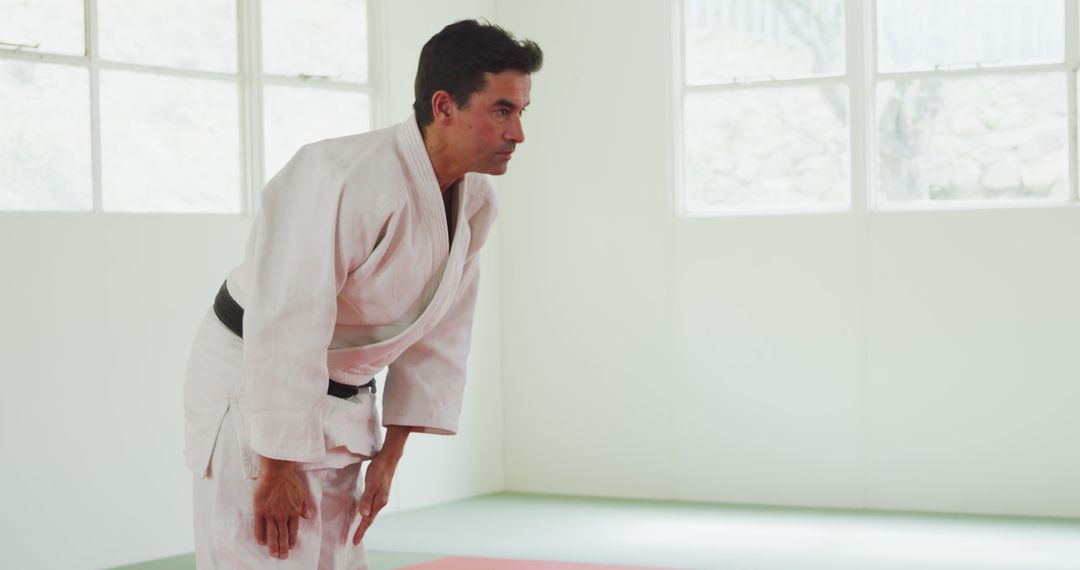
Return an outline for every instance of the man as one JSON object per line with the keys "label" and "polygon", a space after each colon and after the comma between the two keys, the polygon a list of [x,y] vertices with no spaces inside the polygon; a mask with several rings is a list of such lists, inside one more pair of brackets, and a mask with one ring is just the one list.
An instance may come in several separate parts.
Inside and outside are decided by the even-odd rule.
{"label": "man", "polygon": [[[534,42],[519,42],[499,27],[470,20],[449,25],[429,40],[422,50],[415,85],[414,117],[392,128],[307,145],[266,185],[241,264],[231,271],[196,336],[185,384],[187,465],[194,471],[196,557],[199,568],[368,568],[360,539],[388,499],[392,478],[410,432],[456,433],[478,283],[478,253],[495,218],[495,200],[485,174],[503,174],[517,145],[524,141],[521,116],[530,99],[531,74],[541,68],[542,52]],[[374,402],[374,374],[388,365],[389,369],[383,403],[384,444]],[[362,495],[357,498],[360,464],[369,459]]]}

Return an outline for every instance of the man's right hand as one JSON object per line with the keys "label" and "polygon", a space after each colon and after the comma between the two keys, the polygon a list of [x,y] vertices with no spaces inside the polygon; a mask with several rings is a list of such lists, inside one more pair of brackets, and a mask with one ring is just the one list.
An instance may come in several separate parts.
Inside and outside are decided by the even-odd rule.
{"label": "man's right hand", "polygon": [[300,518],[310,518],[314,515],[305,477],[295,462],[267,458],[263,457],[261,461],[261,468],[254,494],[254,523],[255,539],[259,545],[269,545],[270,556],[286,560],[289,550],[296,547]]}

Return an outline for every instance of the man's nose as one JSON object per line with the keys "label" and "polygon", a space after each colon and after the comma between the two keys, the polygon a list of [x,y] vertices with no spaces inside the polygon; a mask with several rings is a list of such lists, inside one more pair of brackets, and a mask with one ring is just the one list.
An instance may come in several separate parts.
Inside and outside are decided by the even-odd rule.
{"label": "man's nose", "polygon": [[510,127],[505,133],[504,138],[509,141],[515,142],[516,144],[520,144],[524,142],[525,138],[523,126],[520,117],[515,117]]}

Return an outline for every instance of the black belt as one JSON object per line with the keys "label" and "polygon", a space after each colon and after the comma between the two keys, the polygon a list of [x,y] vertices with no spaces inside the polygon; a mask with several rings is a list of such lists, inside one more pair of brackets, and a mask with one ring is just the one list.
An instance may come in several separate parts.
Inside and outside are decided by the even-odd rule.
{"label": "black belt", "polygon": [[[226,282],[223,283],[214,300],[213,309],[219,320],[231,331],[242,339],[243,335],[243,319],[244,309],[236,302],[227,289]],[[358,394],[361,389],[368,389],[372,394],[376,394],[376,386],[374,378],[364,385],[358,386],[340,383],[330,378],[329,380],[327,393],[332,396],[345,399]]]}

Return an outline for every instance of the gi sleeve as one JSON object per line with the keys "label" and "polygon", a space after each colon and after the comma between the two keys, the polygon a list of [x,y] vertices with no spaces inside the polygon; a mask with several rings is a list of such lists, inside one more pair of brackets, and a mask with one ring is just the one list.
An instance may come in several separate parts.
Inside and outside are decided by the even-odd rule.
{"label": "gi sleeve", "polygon": [[383,425],[413,426],[417,431],[451,436],[457,432],[466,376],[466,364],[471,342],[471,332],[479,282],[478,258],[474,257],[466,263],[458,295],[450,309],[435,328],[403,352],[389,367],[383,403],[384,418]]}
{"label": "gi sleeve", "polygon": [[245,302],[241,408],[253,451],[265,457],[303,462],[321,461],[325,453],[322,420],[328,381],[327,352],[336,321],[337,297],[347,275],[348,262],[338,245],[339,208],[343,183],[329,157],[310,145],[303,147],[263,190],[261,208],[252,227],[245,263],[251,264],[250,292]]}
{"label": "gi sleeve", "polygon": [[473,234],[457,295],[452,305],[436,327],[402,353],[389,367],[383,403],[383,425],[413,426],[419,432],[453,436],[457,433],[466,377],[466,368],[479,283],[479,251],[496,216],[496,205],[489,186],[485,186],[484,204],[470,220]]}

